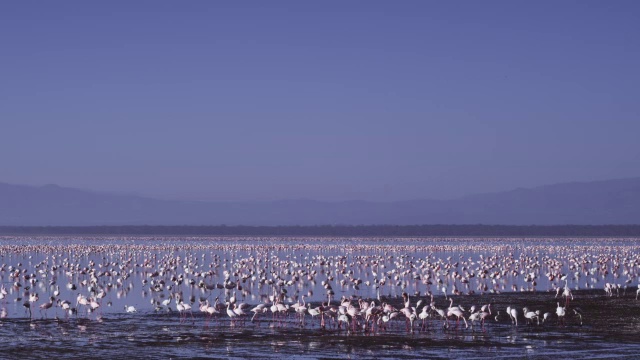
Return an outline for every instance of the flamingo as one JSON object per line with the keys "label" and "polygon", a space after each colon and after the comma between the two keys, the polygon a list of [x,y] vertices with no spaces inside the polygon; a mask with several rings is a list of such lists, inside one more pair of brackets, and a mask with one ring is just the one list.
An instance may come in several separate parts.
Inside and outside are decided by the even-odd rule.
{"label": "flamingo", "polygon": [[44,309],[44,315],[46,319],[46,310],[50,309],[52,307],[55,300],[55,297],[50,297],[50,301],[46,303],[44,303],[39,306],[41,312],[41,314]]}
{"label": "flamingo", "polygon": [[316,316],[320,315],[320,310],[317,308],[311,308],[311,303],[307,304],[308,310],[307,309],[308,313],[312,316],[312,322],[313,320]]}
{"label": "flamingo", "polygon": [[260,313],[263,313],[267,311],[268,310],[266,306],[266,304],[259,304],[250,310],[254,313],[254,314],[251,319],[251,322],[253,322],[255,317]]}
{"label": "flamingo", "polygon": [[219,313],[219,312],[217,309],[217,297],[216,299],[216,304],[212,305],[209,304],[208,299],[206,302],[206,306],[204,309],[207,314],[208,314],[210,320],[213,316],[213,315]]}
{"label": "flamingo", "polygon": [[565,298],[565,307],[567,307],[569,303],[569,297],[571,297],[572,302],[573,300],[573,296],[569,287],[568,286],[568,282],[569,281],[565,280],[565,285],[563,293],[563,295]]}
{"label": "flamingo", "polygon": [[409,317],[410,326],[410,330],[412,334],[414,330],[414,323],[417,317],[417,316],[414,310]]}
{"label": "flamingo", "polygon": [[[192,306],[189,304],[182,301],[180,303],[182,304],[183,308],[183,310],[185,313],[187,312],[191,315],[192,319],[192,321],[195,321],[195,319],[192,312]],[[185,320],[186,318],[186,314],[185,315]]]}
{"label": "flamingo", "polygon": [[510,305],[508,308],[507,306],[507,312],[510,317],[512,321],[512,324],[518,325],[518,312],[516,308],[512,308]]}
{"label": "flamingo", "polygon": [[465,328],[469,328],[469,324],[467,323],[467,319],[465,319],[464,314],[460,308],[461,307],[450,307],[447,311],[447,324],[448,322],[449,316],[455,316],[456,318],[456,328],[458,327],[458,323],[459,323],[461,318],[464,322]]}
{"label": "flamingo", "polygon": [[277,302],[271,305],[270,308],[269,308],[272,313],[272,321],[275,320],[278,315],[278,309]]}
{"label": "flamingo", "polygon": [[540,311],[538,310],[534,312],[535,311],[529,311],[529,310],[526,306],[524,309],[523,307],[523,312],[524,316],[527,321],[528,324],[532,324],[534,319],[536,319],[539,326],[539,319]]}
{"label": "flamingo", "polygon": [[578,307],[574,308],[573,309],[574,314],[578,316],[580,320],[580,324],[582,327],[583,323],[582,321],[583,315],[583,310]]}
{"label": "flamingo", "polygon": [[340,324],[344,323],[346,328],[348,332],[350,332],[349,321],[349,319],[347,315],[346,314],[342,314],[338,316],[338,324],[339,324],[338,328],[341,329]]}
{"label": "flamingo", "polygon": [[483,331],[484,329],[485,319],[491,315],[490,304],[489,305],[486,309],[489,311],[485,311],[485,309],[484,305],[481,309],[480,313],[480,318],[482,326]]}
{"label": "flamingo", "polygon": [[424,305],[426,306],[423,306],[422,310],[418,316],[422,321],[422,325],[421,329],[424,331],[427,318],[430,316],[429,313],[429,305]]}
{"label": "flamingo", "polygon": [[383,326],[381,327],[385,330],[386,330],[386,326],[387,324],[390,320],[390,315],[385,313],[378,321],[379,328],[381,324]]}
{"label": "flamingo", "polygon": [[448,310],[455,309],[453,308],[460,310],[462,312],[466,311],[465,310],[462,306],[458,305],[457,306],[453,306],[453,298],[450,297],[449,299],[450,301],[450,305],[448,309]]}
{"label": "flamingo", "polygon": [[176,310],[177,310],[179,314],[180,322],[181,324],[184,320],[183,317],[185,309],[184,305],[183,304],[181,300],[180,302],[176,303]]}
{"label": "flamingo", "polygon": [[169,306],[171,302],[171,298],[167,298],[169,299],[164,299],[161,303],[161,305],[165,307],[166,309],[166,311],[171,311],[171,308],[170,310]]}
{"label": "flamingo", "polygon": [[[86,307],[90,304],[89,303],[88,299],[84,296],[80,294],[78,294],[77,299],[76,306],[81,305]],[[87,308],[87,315],[89,310]]]}
{"label": "flamingo", "polygon": [[71,303],[70,302],[66,300],[62,301],[58,300],[59,304],[58,306],[62,307],[65,313],[65,317],[68,317],[70,310]]}
{"label": "flamingo", "polygon": [[[413,331],[413,320],[415,320],[415,313],[414,308],[408,307],[406,307],[407,304],[405,303],[405,307],[400,310],[405,316],[405,327],[407,331],[411,330],[412,333]],[[411,325],[411,327],[409,330],[409,325]]]}
{"label": "flamingo", "polygon": [[39,300],[39,297],[37,293],[32,293],[29,295],[29,299],[28,301],[33,304]]}
{"label": "flamingo", "polygon": [[480,312],[472,312],[468,319],[469,320],[471,321],[471,327],[473,331],[475,322],[476,321],[480,321]]}
{"label": "flamingo", "polygon": [[28,309],[29,315],[30,320],[32,318],[31,305],[28,301],[24,301],[23,304],[24,309],[25,307],[25,313]]}
{"label": "flamingo", "polygon": [[96,310],[100,307],[100,304],[93,298],[92,297],[89,301],[89,305],[90,309],[92,312]]}
{"label": "flamingo", "polygon": [[277,303],[276,304],[276,308],[279,315],[280,320],[280,324],[282,327],[282,320],[286,315],[289,309],[288,305],[285,305],[280,302],[279,302]]}
{"label": "flamingo", "polygon": [[434,311],[443,319],[443,327],[446,326],[446,318],[447,320],[446,312],[442,309],[437,308],[433,307]]}
{"label": "flamingo", "polygon": [[234,324],[235,319],[238,317],[238,314],[231,309],[230,308],[231,303],[230,302],[226,302],[227,307],[226,312],[229,318],[231,319],[230,326],[233,326]]}
{"label": "flamingo", "polygon": [[357,320],[356,318],[360,313],[358,309],[351,305],[349,305],[349,307],[347,309],[347,313],[351,318],[354,333],[356,330],[356,326]]}
{"label": "flamingo", "polygon": [[564,324],[564,318],[566,313],[565,308],[566,307],[561,307],[559,301],[557,304],[556,313],[557,317],[558,315],[558,320],[559,324]]}
{"label": "flamingo", "polygon": [[296,308],[295,309],[295,310],[300,319],[300,326],[303,327],[304,325],[304,320],[305,314],[307,310],[306,306],[300,306]]}
{"label": "flamingo", "polygon": [[237,316],[237,318],[242,320],[241,324],[244,325],[244,317],[245,313],[243,309],[236,303],[235,305],[234,303],[234,307],[232,310]]}

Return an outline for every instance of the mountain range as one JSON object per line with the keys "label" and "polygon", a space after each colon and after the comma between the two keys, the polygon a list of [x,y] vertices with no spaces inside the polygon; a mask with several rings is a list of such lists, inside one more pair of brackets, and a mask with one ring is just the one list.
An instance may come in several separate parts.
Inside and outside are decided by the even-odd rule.
{"label": "mountain range", "polygon": [[603,181],[565,183],[500,192],[471,195],[449,200],[419,200],[388,202],[351,201],[327,202],[308,200],[287,200],[264,202],[208,202],[164,200],[138,196],[103,193],[63,187],[57,185],[31,186],[0,183],[0,225],[33,226],[139,225],[311,225],[334,224],[354,225],[475,224],[528,225],[549,225],[572,224],[580,225],[621,224],[640,224],[640,177]]}

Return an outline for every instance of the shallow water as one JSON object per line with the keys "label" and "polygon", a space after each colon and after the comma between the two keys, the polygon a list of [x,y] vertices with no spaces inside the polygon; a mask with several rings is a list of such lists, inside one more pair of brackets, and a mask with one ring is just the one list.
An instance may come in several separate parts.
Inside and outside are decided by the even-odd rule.
{"label": "shallow water", "polygon": [[[428,303],[427,293],[433,293],[438,307],[448,307],[445,295],[468,307],[492,302],[496,312],[509,306],[536,306],[538,310],[554,312],[557,302],[555,289],[566,285],[560,278],[565,274],[567,286],[577,295],[574,303],[594,314],[603,303],[632,307],[637,283],[640,248],[638,239],[410,238],[392,239],[362,238],[275,238],[11,237],[0,238],[0,279],[8,294],[0,301],[5,317],[0,321],[1,352],[17,358],[27,354],[36,358],[54,355],[116,357],[124,352],[150,358],[193,357],[213,358],[230,357],[370,358],[427,357],[466,358],[528,356],[532,357],[597,358],[635,355],[639,349],[628,335],[637,332],[631,321],[600,331],[604,323],[615,323],[617,312],[592,317],[581,327],[574,316],[564,328],[555,321],[539,326],[513,326],[507,318],[489,323],[485,329],[443,328],[441,320],[430,319],[429,330],[408,332],[403,319],[383,330],[348,332],[331,321],[324,330],[308,314],[302,329],[293,312],[282,321],[273,321],[270,313],[258,315],[257,321],[231,322],[224,312],[209,318],[198,311],[199,300],[226,302],[233,296],[239,301],[253,305],[270,302],[270,296],[282,294],[285,304],[306,300],[316,306],[329,300],[325,283],[330,283],[335,304],[342,296],[386,301],[402,308],[402,292]],[[45,312],[38,309],[57,290],[61,291],[56,300],[68,300],[78,313],[70,315],[55,305]],[[95,312],[75,303],[78,295],[96,298],[101,289],[104,293]],[[193,305],[193,314],[184,319],[174,310],[177,298]],[[606,283],[619,285],[613,297],[607,297],[602,289]],[[32,316],[23,305],[35,291],[40,298],[31,304]],[[125,313],[124,306],[136,306],[137,313]],[[624,310],[639,318],[635,306]],[[158,303],[171,299],[168,309]]]}
{"label": "shallow water", "polygon": [[551,325],[537,328],[515,327],[508,324],[489,324],[486,331],[462,329],[445,331],[439,328],[407,334],[400,323],[398,329],[376,335],[348,334],[344,331],[314,329],[299,329],[294,327],[270,328],[265,324],[231,328],[227,319],[208,327],[204,325],[205,319],[199,316],[192,322],[177,325],[175,317],[167,315],[140,315],[133,317],[120,314],[106,317],[99,321],[85,319],[28,321],[24,320],[3,320],[0,335],[5,339],[0,346],[1,353],[17,357],[27,355],[31,358],[51,356],[116,358],[126,355],[148,358],[279,358],[284,357],[313,358],[455,358],[514,357],[597,358],[609,358],[613,356],[635,356],[640,349],[638,342],[611,339],[592,333],[591,329],[561,328]]}

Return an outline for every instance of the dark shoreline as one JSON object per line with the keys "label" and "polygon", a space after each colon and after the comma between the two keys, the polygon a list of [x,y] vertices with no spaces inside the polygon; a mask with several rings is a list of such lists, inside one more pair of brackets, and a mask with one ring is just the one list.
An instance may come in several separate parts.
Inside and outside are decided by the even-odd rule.
{"label": "dark shoreline", "polygon": [[208,226],[181,226],[139,225],[107,226],[0,226],[0,235],[109,235],[134,236],[138,235],[195,236],[297,236],[340,237],[465,237],[640,237],[640,225],[493,225],[479,225],[352,225],[284,226],[228,226],[224,225]]}

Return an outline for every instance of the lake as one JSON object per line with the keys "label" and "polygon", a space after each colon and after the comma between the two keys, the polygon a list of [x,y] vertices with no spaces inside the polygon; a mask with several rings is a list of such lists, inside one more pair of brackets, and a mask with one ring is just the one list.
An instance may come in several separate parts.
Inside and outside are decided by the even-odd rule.
{"label": "lake", "polygon": [[[640,262],[640,240],[635,238],[400,238],[218,237],[121,237],[7,236],[0,238],[2,292],[0,333],[5,340],[0,347],[13,355],[43,357],[48,355],[116,357],[124,352],[144,358],[220,357],[383,358],[437,357],[456,358],[526,356],[533,357],[591,357],[630,356],[639,350],[633,339],[640,314],[635,300]],[[373,307],[404,308],[406,301],[417,310],[413,326],[401,312],[387,322],[383,319],[394,311],[350,316],[342,324],[329,309],[347,303],[358,311],[373,301]],[[492,311],[485,324],[466,327],[472,308],[490,304]],[[436,309],[445,310],[452,306],[462,306],[465,320],[439,318]],[[541,311],[533,325],[526,325],[522,307]],[[226,303],[230,310],[246,303],[245,315],[229,318]],[[505,312],[508,305],[519,310],[517,327]],[[564,325],[555,313],[558,305],[566,310]],[[268,311],[255,314],[249,310],[262,303]],[[215,309],[213,316],[199,309],[202,303]],[[306,305],[302,318],[294,309],[296,304]],[[274,313],[269,310],[276,303],[287,309]],[[416,317],[427,304],[425,322]],[[320,315],[311,317],[311,309],[327,309]],[[546,312],[552,314],[538,326]],[[179,307],[192,306],[191,312]]]}

